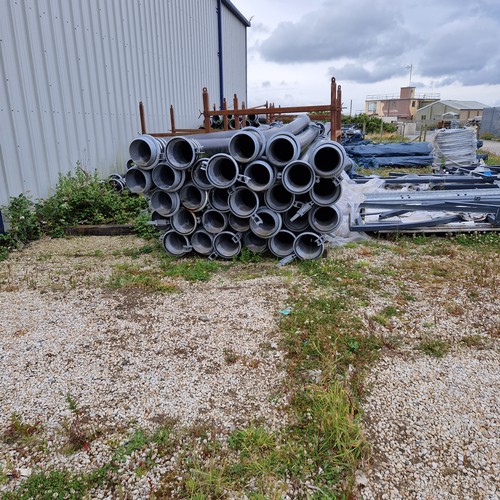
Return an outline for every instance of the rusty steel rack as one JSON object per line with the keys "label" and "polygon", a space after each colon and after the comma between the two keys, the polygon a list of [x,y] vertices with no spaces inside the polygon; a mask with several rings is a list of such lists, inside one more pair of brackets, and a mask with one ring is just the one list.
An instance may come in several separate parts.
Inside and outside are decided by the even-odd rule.
{"label": "rusty steel rack", "polygon": [[[169,109],[171,125],[171,132],[147,132],[144,106],[143,101],[139,102],[139,111],[142,134],[148,134],[154,137],[168,137],[178,135],[184,135],[217,132],[211,126],[211,116],[221,116],[223,121],[222,130],[229,130],[229,115],[240,117],[245,124],[247,115],[265,115],[267,124],[277,120],[286,121],[293,115],[301,113],[309,113],[312,120],[324,120],[327,116],[330,123],[330,139],[340,142],[341,130],[342,93],[341,85],[337,85],[336,80],[332,76],[331,81],[331,97],[330,104],[322,105],[298,106],[283,107],[268,103],[247,109],[243,100],[240,106],[236,93],[233,98],[233,108],[228,110],[226,98],[223,99],[222,110],[210,109],[208,89],[204,87],[202,92],[203,102],[203,127],[196,129],[179,129],[175,127],[175,116],[173,104]],[[241,128],[240,120],[236,119],[234,128],[237,130]]]}

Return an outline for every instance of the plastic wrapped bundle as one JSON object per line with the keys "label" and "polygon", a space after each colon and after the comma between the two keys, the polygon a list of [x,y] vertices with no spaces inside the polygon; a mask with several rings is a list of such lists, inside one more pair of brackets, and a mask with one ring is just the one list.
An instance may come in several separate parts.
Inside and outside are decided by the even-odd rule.
{"label": "plastic wrapped bundle", "polygon": [[436,131],[433,143],[433,157],[434,155],[433,168],[436,172],[461,167],[470,167],[477,163],[476,152],[477,146],[476,129],[473,127],[458,129],[443,129]]}

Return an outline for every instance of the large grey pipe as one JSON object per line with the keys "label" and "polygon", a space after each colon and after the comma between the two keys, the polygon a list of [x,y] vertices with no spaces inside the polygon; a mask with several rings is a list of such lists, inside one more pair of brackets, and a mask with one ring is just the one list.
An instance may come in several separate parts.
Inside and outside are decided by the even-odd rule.
{"label": "large grey pipe", "polygon": [[125,181],[127,186],[129,190],[133,193],[139,194],[148,192],[154,187],[151,174],[151,171],[147,170],[137,167],[133,167],[128,169],[125,175]]}
{"label": "large grey pipe", "polygon": [[207,231],[202,229],[197,229],[191,236],[191,245],[194,250],[199,254],[207,256],[213,254],[213,242],[214,236]]}
{"label": "large grey pipe", "polygon": [[[185,137],[181,136],[172,138],[169,142],[166,149],[166,157],[168,162],[175,168],[182,169],[186,169],[194,165],[197,160],[204,157],[210,157],[218,153],[227,153],[231,136],[225,136],[221,137],[221,133],[214,133],[212,134],[207,134],[202,138]],[[208,136],[216,136],[211,138]]]}
{"label": "large grey pipe", "polygon": [[295,201],[295,195],[286,189],[281,183],[277,183],[265,192],[264,197],[264,201],[267,206],[271,209],[277,212],[287,212],[293,205]]}
{"label": "large grey pipe", "polygon": [[228,224],[228,218],[226,214],[216,210],[208,209],[203,213],[202,218],[202,224],[206,231],[210,233],[215,234],[219,233],[225,230]]}
{"label": "large grey pipe", "polygon": [[259,198],[257,193],[246,187],[239,187],[229,194],[229,207],[231,212],[238,217],[250,217],[255,214],[259,207]]}
{"label": "large grey pipe", "polygon": [[229,194],[227,190],[217,188],[213,188],[209,193],[209,202],[211,207],[221,212],[229,212],[230,208],[229,207],[228,200]]}
{"label": "large grey pipe", "polygon": [[256,253],[261,253],[266,251],[268,247],[268,240],[261,237],[250,231],[250,232],[245,233],[243,238],[244,244],[251,252]]}
{"label": "large grey pipe", "polygon": [[294,252],[294,245],[296,237],[295,234],[288,230],[282,228],[276,235],[269,239],[269,250],[276,256],[280,258],[288,256]]}
{"label": "large grey pipe", "polygon": [[208,162],[208,158],[204,158],[197,161],[193,166],[191,172],[191,176],[193,183],[201,189],[205,190],[209,190],[213,187],[206,175],[206,169]]}
{"label": "large grey pipe", "polygon": [[181,170],[176,169],[169,165],[165,163],[159,163],[152,171],[152,179],[155,185],[160,189],[167,191],[176,191],[181,187],[185,180],[185,172]]}
{"label": "large grey pipe", "polygon": [[250,230],[258,236],[265,238],[270,238],[276,234],[281,229],[282,221],[280,214],[266,207],[263,207],[258,210],[250,220]]}
{"label": "large grey pipe", "polygon": [[146,169],[152,169],[164,156],[169,140],[162,138],[156,138],[149,135],[145,134],[132,141],[129,147],[129,153],[131,158],[136,165]]}
{"label": "large grey pipe", "polygon": [[152,192],[150,200],[150,205],[153,210],[157,212],[161,215],[165,217],[169,217],[175,214],[179,210],[180,206],[180,195],[176,192],[168,192],[158,189]]}
{"label": "large grey pipe", "polygon": [[180,190],[180,198],[182,205],[192,212],[196,212],[200,211],[204,209],[208,202],[208,191],[201,189],[192,182],[187,182]]}
{"label": "large grey pipe", "polygon": [[310,232],[305,232],[298,235],[294,243],[294,251],[297,256],[298,257],[303,260],[310,260],[319,258],[323,254],[324,250],[324,244],[322,238],[317,234]]}
{"label": "large grey pipe", "polygon": [[312,229],[320,233],[330,233],[336,229],[340,225],[342,218],[340,209],[335,206],[314,206],[308,214],[308,220]]}
{"label": "large grey pipe", "polygon": [[266,155],[269,161],[276,166],[281,167],[292,161],[297,160],[303,151],[317,138],[321,131],[321,127],[316,124],[312,124],[303,131],[295,135],[288,131],[281,132],[268,139],[266,146]]}
{"label": "large grey pipe", "polygon": [[323,206],[328,206],[334,204],[340,197],[342,193],[342,188],[340,183],[337,179],[325,178],[319,178],[318,182],[314,183],[314,184],[309,192],[311,200],[318,205]]}
{"label": "large grey pipe", "polygon": [[240,253],[241,249],[241,242],[239,237],[234,233],[227,231],[223,231],[215,236],[213,243],[214,249],[217,255],[223,258],[229,259],[235,257]]}
{"label": "large grey pipe", "polygon": [[338,177],[343,171],[348,159],[346,151],[341,144],[333,141],[321,141],[313,145],[308,152],[308,161],[314,169],[318,176],[324,178],[331,178]]}
{"label": "large grey pipe", "polygon": [[250,227],[250,219],[248,218],[241,217],[237,216],[233,213],[230,213],[228,217],[228,221],[229,225],[234,231],[243,233],[244,232],[248,231]]}
{"label": "large grey pipe", "polygon": [[197,224],[197,219],[195,215],[184,207],[181,207],[170,219],[170,223],[173,229],[180,234],[186,235],[190,235],[196,230]]}
{"label": "large grey pipe", "polygon": [[170,255],[175,257],[179,257],[184,255],[189,252],[192,248],[189,241],[188,237],[180,234],[173,230],[170,230],[163,234],[160,239],[163,246],[166,252]]}
{"label": "large grey pipe", "polygon": [[297,160],[287,164],[282,173],[282,181],[284,188],[294,194],[303,194],[309,192],[316,181],[316,175],[311,165],[301,160]]}
{"label": "large grey pipe", "polygon": [[251,127],[248,127],[243,130],[237,132],[231,139],[229,145],[229,151],[232,157],[234,157],[238,162],[247,163],[254,161],[264,154],[266,140],[263,133],[255,128]]}
{"label": "large grey pipe", "polygon": [[282,218],[284,226],[291,231],[297,232],[301,232],[306,231],[309,227],[309,223],[307,214],[301,216],[297,218],[294,217],[298,211],[298,209],[294,210],[291,210],[284,213]]}
{"label": "large grey pipe", "polygon": [[220,153],[212,156],[209,160],[206,169],[206,175],[211,184],[217,188],[226,189],[235,184],[239,177],[239,166],[235,159],[229,155],[224,153]]}
{"label": "large grey pipe", "polygon": [[244,181],[251,190],[255,191],[264,191],[270,188],[274,183],[276,179],[276,171],[270,164],[263,160],[254,160],[245,167],[243,174],[245,179]]}

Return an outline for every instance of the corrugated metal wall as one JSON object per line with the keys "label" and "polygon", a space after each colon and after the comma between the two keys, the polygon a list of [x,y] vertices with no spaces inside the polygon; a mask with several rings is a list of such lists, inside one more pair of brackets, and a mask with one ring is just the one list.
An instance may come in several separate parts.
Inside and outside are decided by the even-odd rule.
{"label": "corrugated metal wall", "polygon": [[[232,107],[232,100],[234,93],[238,96],[240,107],[243,100],[248,105],[246,92],[247,84],[246,49],[246,28],[230,11],[225,5],[222,5],[222,23],[223,27],[222,31],[223,35],[222,43],[224,72],[224,93],[227,100],[228,107]],[[244,40],[244,46],[242,46],[242,40]]]}
{"label": "corrugated metal wall", "polygon": [[[56,184],[59,173],[75,168],[78,161],[89,170],[97,169],[104,175],[116,170],[123,172],[129,144],[139,131],[138,101],[144,101],[148,131],[166,131],[171,127],[167,109],[174,104],[177,128],[198,127],[203,121],[197,117],[202,107],[202,87],[208,87],[211,102],[218,102],[219,84],[217,15],[217,0],[0,0],[0,205],[8,203],[8,198],[27,191],[34,198],[45,197]],[[223,39],[228,54],[224,65],[225,95],[246,95],[246,27],[224,6]]]}

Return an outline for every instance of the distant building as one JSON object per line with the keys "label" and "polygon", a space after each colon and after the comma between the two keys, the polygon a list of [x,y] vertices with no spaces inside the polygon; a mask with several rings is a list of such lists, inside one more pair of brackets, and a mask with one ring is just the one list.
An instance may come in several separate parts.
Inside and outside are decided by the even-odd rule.
{"label": "distant building", "polygon": [[414,120],[418,109],[428,105],[439,100],[441,94],[415,94],[415,87],[407,86],[409,87],[401,87],[400,94],[378,95],[367,95],[365,102],[365,114],[381,117],[389,117],[399,121],[410,121]]}
{"label": "distant building", "polygon": [[457,120],[461,126],[469,121],[476,117],[481,117],[484,109],[490,107],[477,101],[440,100],[430,104],[417,110],[416,117],[416,121],[429,126],[437,126],[441,121]]}

